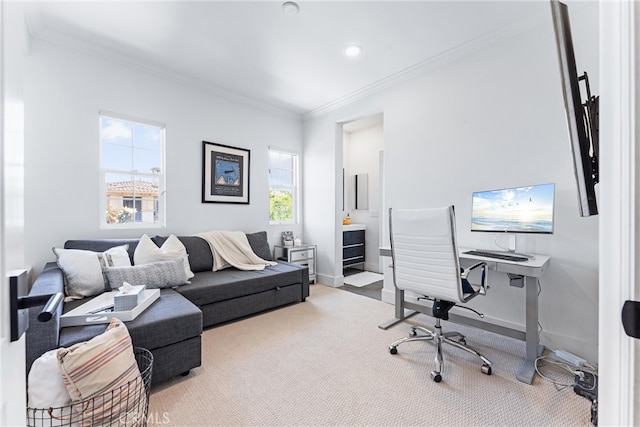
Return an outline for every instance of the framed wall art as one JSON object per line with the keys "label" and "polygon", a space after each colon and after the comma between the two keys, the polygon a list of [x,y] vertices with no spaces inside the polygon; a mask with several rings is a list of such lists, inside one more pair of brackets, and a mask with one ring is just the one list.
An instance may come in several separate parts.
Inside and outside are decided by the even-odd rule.
{"label": "framed wall art", "polygon": [[249,192],[250,150],[203,141],[203,166],[202,203],[234,203],[249,204]]}

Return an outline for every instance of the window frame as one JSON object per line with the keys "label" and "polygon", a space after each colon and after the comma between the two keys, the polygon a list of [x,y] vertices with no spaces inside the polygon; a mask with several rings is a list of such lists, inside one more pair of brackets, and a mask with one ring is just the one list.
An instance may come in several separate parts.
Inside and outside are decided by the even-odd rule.
{"label": "window frame", "polygon": [[[299,223],[300,203],[300,178],[301,174],[300,159],[300,154],[296,151],[289,149],[274,147],[268,147],[268,163],[269,211],[269,225],[291,225]],[[293,200],[293,205],[292,209],[293,215],[293,220],[271,220],[271,205],[270,207],[271,193],[272,189],[288,189],[291,187],[285,186],[273,186],[271,180],[271,152],[275,152],[288,155],[292,157],[292,179],[293,183],[291,189]]]}
{"label": "window frame", "polygon": [[[99,110],[98,115],[99,169],[99,229],[115,229],[119,230],[128,229],[159,229],[166,228],[166,126],[164,123],[109,111]],[[140,172],[136,170],[129,170],[107,169],[103,167],[103,139],[101,121],[103,119],[111,119],[129,123],[152,127],[159,128],[161,136],[160,149],[161,160],[159,165],[160,171],[157,173],[147,172]],[[154,205],[158,204],[158,221],[153,223],[147,222],[107,223],[106,212],[108,207],[107,194],[107,185],[106,178],[108,174],[129,175],[135,178],[139,177],[144,178],[151,177],[158,182],[158,198],[153,201]],[[131,200],[138,200],[139,197],[135,193],[131,196],[125,198]]]}

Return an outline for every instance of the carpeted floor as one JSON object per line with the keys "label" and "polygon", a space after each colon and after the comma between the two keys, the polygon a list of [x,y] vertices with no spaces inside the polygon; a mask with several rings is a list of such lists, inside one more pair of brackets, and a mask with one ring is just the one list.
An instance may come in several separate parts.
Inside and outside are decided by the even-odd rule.
{"label": "carpeted floor", "polygon": [[[474,346],[493,362],[493,375],[487,376],[480,372],[480,363],[473,356],[446,346],[442,383],[434,383],[429,376],[435,351],[430,343],[410,343],[398,348],[398,354],[390,355],[387,345],[408,333],[409,323],[432,326],[432,319],[422,314],[385,331],[376,326],[394,316],[394,307],[386,303],[322,285],[313,285],[307,301],[205,331],[203,335],[202,366],[192,370],[189,376],[175,378],[153,387],[150,399],[149,424],[172,426],[496,426],[589,426],[589,401],[575,394],[571,388],[556,389],[552,383],[536,377],[532,386],[515,379],[526,350],[523,342],[479,330],[455,325],[455,329],[467,334],[467,343]],[[443,321],[443,330],[451,330],[451,324]]]}

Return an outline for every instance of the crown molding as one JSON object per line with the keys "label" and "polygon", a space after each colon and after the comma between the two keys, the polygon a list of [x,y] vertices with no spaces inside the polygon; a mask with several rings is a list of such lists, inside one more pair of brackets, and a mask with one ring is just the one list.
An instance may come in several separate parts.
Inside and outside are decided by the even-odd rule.
{"label": "crown molding", "polygon": [[386,89],[408,81],[460,59],[475,53],[480,49],[494,45],[505,39],[517,36],[540,26],[544,24],[544,19],[548,19],[550,24],[550,10],[539,12],[528,17],[509,24],[501,28],[475,38],[425,60],[337,99],[303,114],[303,122],[323,115],[359,100],[381,92]]}
{"label": "crown molding", "polygon": [[357,101],[376,94],[384,90],[428,73],[445,65],[475,53],[480,49],[488,47],[508,38],[519,35],[539,26],[550,19],[550,10],[542,11],[466,42],[375,82],[318,107],[306,112],[279,106],[180,74],[151,63],[137,60],[101,45],[71,37],[63,33],[51,30],[43,25],[38,5],[32,4],[26,7],[25,20],[30,37],[35,39],[65,47],[89,55],[163,78],[174,81],[231,101],[280,116],[299,121],[304,121],[318,117]]}
{"label": "crown molding", "polygon": [[25,15],[25,20],[30,38],[53,44],[110,62],[115,63],[149,74],[176,82],[211,94],[239,104],[247,106],[280,116],[298,121],[302,120],[302,112],[284,108],[216,86],[170,71],[163,67],[144,61],[139,61],[98,44],[89,42],[72,37],[60,32],[51,30],[43,25],[38,8],[32,5]]}

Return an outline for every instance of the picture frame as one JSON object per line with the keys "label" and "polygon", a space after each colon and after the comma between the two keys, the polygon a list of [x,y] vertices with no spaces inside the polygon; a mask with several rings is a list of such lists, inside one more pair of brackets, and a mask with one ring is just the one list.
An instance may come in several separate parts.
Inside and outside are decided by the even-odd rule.
{"label": "picture frame", "polygon": [[202,203],[228,203],[249,204],[250,150],[211,142],[203,141],[202,191]]}

